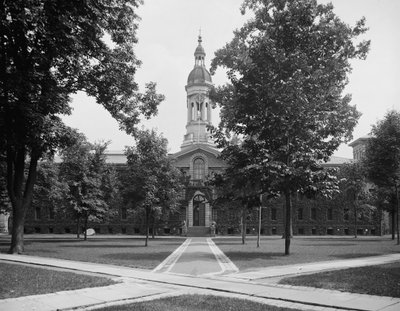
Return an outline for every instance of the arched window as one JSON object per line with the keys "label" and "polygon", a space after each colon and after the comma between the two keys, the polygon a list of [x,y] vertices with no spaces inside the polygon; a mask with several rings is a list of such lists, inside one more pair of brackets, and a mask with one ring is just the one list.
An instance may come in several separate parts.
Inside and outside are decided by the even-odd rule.
{"label": "arched window", "polygon": [[193,163],[193,179],[196,180],[202,180],[205,176],[205,161],[201,158],[196,158]]}
{"label": "arched window", "polygon": [[193,202],[196,203],[201,203],[205,202],[205,197],[202,195],[198,194],[193,198]]}

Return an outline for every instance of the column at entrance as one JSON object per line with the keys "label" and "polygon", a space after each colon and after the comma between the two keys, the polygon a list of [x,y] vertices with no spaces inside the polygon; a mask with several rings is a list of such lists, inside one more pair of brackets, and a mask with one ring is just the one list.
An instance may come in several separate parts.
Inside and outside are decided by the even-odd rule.
{"label": "column at entrance", "polygon": [[192,227],[193,225],[193,200],[190,200],[187,208],[188,212],[187,213],[187,221],[188,227]]}
{"label": "column at entrance", "polygon": [[207,201],[207,203],[205,203],[205,226],[208,227],[210,226],[211,222],[211,210],[210,205]]}

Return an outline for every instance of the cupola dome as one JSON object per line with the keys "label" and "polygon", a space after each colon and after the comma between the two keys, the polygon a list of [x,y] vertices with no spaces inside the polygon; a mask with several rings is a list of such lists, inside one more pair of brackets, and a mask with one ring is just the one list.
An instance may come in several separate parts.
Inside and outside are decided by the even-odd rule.
{"label": "cupola dome", "polygon": [[190,73],[188,77],[187,83],[188,85],[191,84],[206,83],[207,82],[212,83],[211,76],[210,74],[205,67],[195,67]]}
{"label": "cupola dome", "polygon": [[201,44],[202,40],[202,38],[199,34],[198,41],[198,46],[197,46],[194,54],[195,58],[195,65],[193,69],[190,73],[188,77],[187,84],[189,85],[191,84],[212,83],[211,75],[207,69],[205,68],[204,59],[206,54]]}

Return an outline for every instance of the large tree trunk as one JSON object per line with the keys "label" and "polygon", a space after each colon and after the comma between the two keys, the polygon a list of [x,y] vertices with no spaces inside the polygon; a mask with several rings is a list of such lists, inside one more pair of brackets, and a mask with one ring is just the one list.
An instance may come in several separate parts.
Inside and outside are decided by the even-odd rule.
{"label": "large tree trunk", "polygon": [[396,216],[395,218],[396,213],[395,210],[395,206],[393,206],[392,210],[390,214],[391,214],[391,232],[392,240],[395,240],[395,236],[396,220],[395,222]]}
{"label": "large tree trunk", "polygon": [[258,223],[258,227],[257,244],[257,248],[261,247],[260,246],[260,237],[261,233],[262,219],[262,207],[261,202],[259,208],[259,213],[258,218],[259,216]]}
{"label": "large tree trunk", "polygon": [[396,222],[397,240],[397,245],[400,245],[400,239],[399,216],[400,205],[399,192],[399,188],[396,184],[395,188],[396,192],[396,201],[397,205],[396,212]]}
{"label": "large tree trunk", "polygon": [[84,239],[86,242],[87,238],[87,233],[88,217],[87,212],[85,212],[84,225]]}
{"label": "large tree trunk", "polygon": [[148,246],[149,232],[149,224],[150,212],[147,207],[145,210],[146,210],[146,216],[145,214],[146,222],[146,231],[145,244],[146,248]]}
{"label": "large tree trunk", "polygon": [[292,208],[291,195],[290,191],[285,191],[285,198],[286,202],[285,211],[285,230],[284,234],[285,240],[285,255],[289,255],[290,253],[290,247],[292,231]]}
{"label": "large tree trunk", "polygon": [[359,237],[357,235],[358,224],[357,223],[357,203],[356,198],[353,203],[354,207],[353,205],[354,213],[354,236],[355,238]]}
{"label": "large tree trunk", "polygon": [[15,254],[15,253],[19,254],[23,253],[24,249],[24,228],[25,216],[25,212],[22,206],[18,206],[18,201],[17,206],[13,206],[12,230],[12,234],[11,245],[9,251],[10,254]]}
{"label": "large tree trunk", "polygon": [[77,217],[76,227],[77,233],[77,239],[80,239],[80,215],[78,212]]}
{"label": "large tree trunk", "polygon": [[247,209],[246,207],[242,207],[242,238],[242,244],[245,244],[246,240],[246,231],[247,213]]}
{"label": "large tree trunk", "polygon": [[156,238],[155,237],[155,230],[156,218],[153,214],[152,221],[153,219],[152,224],[152,239]]}
{"label": "large tree trunk", "polygon": [[25,164],[26,152],[24,148],[21,148],[16,151],[11,149],[7,149],[7,190],[12,206],[13,213],[12,218],[13,223],[11,244],[8,252],[12,254],[16,253],[21,254],[24,250],[24,227],[26,211],[30,206],[32,201],[34,184],[36,179],[37,171],[37,165],[39,157],[33,150],[30,156],[29,170],[28,170],[26,182],[25,181]]}

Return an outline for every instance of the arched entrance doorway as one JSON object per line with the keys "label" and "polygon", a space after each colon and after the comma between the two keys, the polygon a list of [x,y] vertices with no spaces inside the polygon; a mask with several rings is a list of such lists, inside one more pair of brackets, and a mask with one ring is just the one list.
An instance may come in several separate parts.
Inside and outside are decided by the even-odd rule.
{"label": "arched entrance doorway", "polygon": [[205,205],[206,201],[204,196],[199,194],[194,196],[193,201],[193,226],[205,226]]}

